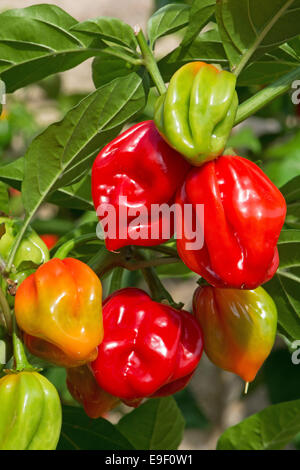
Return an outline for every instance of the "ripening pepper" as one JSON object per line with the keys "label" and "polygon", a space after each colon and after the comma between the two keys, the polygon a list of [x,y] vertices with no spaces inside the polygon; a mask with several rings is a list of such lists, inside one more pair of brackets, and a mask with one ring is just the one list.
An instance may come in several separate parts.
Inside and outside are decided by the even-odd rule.
{"label": "ripening pepper", "polygon": [[[26,278],[17,290],[15,301],[15,313],[18,326],[28,335],[33,336],[52,344],[55,348],[48,348],[49,355],[47,359],[51,363],[52,355],[54,360],[58,357],[56,348],[62,351],[60,357],[67,356],[69,360],[67,366],[78,365],[91,360],[95,357],[95,351],[103,336],[101,305],[102,290],[100,281],[96,274],[84,263],[71,257],[63,260],[54,258],[37,269],[35,273]],[[47,346],[38,345],[37,349],[47,351]],[[46,354],[42,354],[42,357],[46,359]]]}
{"label": "ripening pepper", "polygon": [[54,386],[43,376],[35,372],[21,372],[7,375],[0,379],[0,450],[54,450],[59,439],[61,427],[62,415],[60,400],[57,392]]}
{"label": "ripening pepper", "polygon": [[38,337],[34,336],[28,334],[23,332],[23,341],[26,347],[31,354],[40,358],[55,365],[60,367],[71,368],[76,368],[87,363],[87,361],[93,361],[97,356],[97,348],[95,348],[89,355],[87,360],[87,356],[75,358],[62,350],[62,349],[47,341]]}
{"label": "ripening pepper", "polygon": [[[215,287],[228,287],[243,289],[253,289],[272,278],[278,267],[279,259],[277,245],[278,238],[285,219],[286,205],[284,198],[278,189],[256,164],[242,157],[225,155],[205,164],[201,167],[192,169],[177,194],[176,200],[183,216],[177,216],[177,249],[182,260],[191,270],[199,274]],[[191,215],[185,209],[187,203],[192,205],[192,217],[195,224],[197,219],[199,223],[198,236],[201,230],[205,239],[202,248],[193,249],[191,243],[197,239],[189,229],[191,225]],[[204,212],[203,219],[199,216],[201,207],[196,205],[202,205]]]}
{"label": "ripening pepper", "polygon": [[270,353],[275,340],[277,324],[277,312],[275,304],[267,292],[261,286],[254,290],[221,289],[209,286],[200,287],[195,291],[193,303],[195,315],[203,331],[204,349],[210,360],[216,365],[221,368],[239,375],[244,381],[249,382],[253,381],[258,371]]}
{"label": "ripening pepper", "polygon": [[[47,247],[43,241],[30,226],[26,232],[16,252],[14,260],[14,266],[18,269],[22,262],[30,261],[37,265],[47,262],[49,259],[49,252]],[[5,223],[5,234],[0,239],[0,255],[6,262],[9,256],[10,251],[13,246],[16,236],[21,228],[22,222],[20,221],[4,217],[0,217],[0,225]]]}
{"label": "ripening pepper", "polygon": [[69,391],[74,399],[83,405],[85,411],[88,416],[95,419],[105,416],[105,414],[117,406],[120,402],[119,398],[112,396],[101,388],[100,388],[88,366],[85,365],[80,367],[67,369],[67,386]]}
{"label": "ripening pepper", "polygon": [[92,170],[92,195],[95,208],[104,228],[106,248],[112,252],[126,245],[156,245],[166,241],[173,236],[174,224],[173,219],[164,226],[170,227],[169,233],[163,233],[162,225],[165,216],[158,212],[150,218],[152,205],[172,204],[177,188],[183,181],[186,174],[190,167],[183,157],[167,145],[156,129],[153,121],[144,121],[127,130],[102,149],[95,161]]}
{"label": "ripening pepper", "polygon": [[171,394],[185,386],[197,366],[202,354],[202,337],[201,330],[194,317],[187,312],[177,310],[169,306],[153,301],[144,291],[134,288],[125,288],[114,293],[105,300],[103,310],[104,329],[105,333],[103,341],[99,346],[97,359],[91,363],[91,368],[98,383],[107,392],[124,400],[132,406],[130,402],[139,398]]}
{"label": "ripening pepper", "polygon": [[234,122],[238,105],[238,98],[235,90],[236,80],[235,75],[229,72],[220,70],[214,66],[203,62],[192,62],[181,67],[172,77],[166,93],[158,98],[155,109],[154,120],[157,128],[168,144],[182,154],[192,165],[199,166],[205,162],[214,159],[222,153],[225,147]]}

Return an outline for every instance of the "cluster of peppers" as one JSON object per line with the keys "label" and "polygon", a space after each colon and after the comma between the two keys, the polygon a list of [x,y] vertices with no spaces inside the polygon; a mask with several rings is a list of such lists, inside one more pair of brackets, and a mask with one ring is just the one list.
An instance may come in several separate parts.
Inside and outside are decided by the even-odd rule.
{"label": "cluster of peppers", "polygon": [[[177,239],[178,254],[185,264],[209,283],[197,288],[193,302],[194,315],[165,303],[155,302],[146,292],[136,288],[119,289],[102,302],[101,282],[92,269],[81,261],[71,258],[49,260],[49,252],[44,242],[29,228],[14,257],[16,292],[14,305],[16,322],[22,333],[24,343],[31,354],[67,369],[67,385],[74,398],[81,403],[90,418],[102,416],[121,402],[134,407],[138,406],[144,398],[167,396],[184,388],[194,374],[204,350],[213,363],[240,376],[247,382],[252,381],[273,346],[276,332],[277,312],[273,301],[261,285],[275,274],[279,262],[276,244],[285,218],[286,208],[283,196],[262,171],[251,161],[235,155],[222,155],[234,122],[238,104],[234,75],[202,62],[196,62],[180,68],[171,79],[167,92],[158,99],[154,119],[133,126],[111,142],[97,156],[92,169],[92,196],[99,219],[103,222],[104,212],[98,209],[110,203],[118,215],[127,211],[126,225],[121,217],[116,217],[123,237],[106,235],[105,244],[108,251],[116,251],[127,245],[151,246],[167,242],[180,225],[188,224],[183,211],[181,220],[175,215],[168,238],[162,230],[163,212],[155,220],[149,218],[143,226],[129,213],[131,208],[150,209],[153,204],[192,205],[194,218],[198,218],[197,205],[204,205],[204,245],[199,249],[189,250],[191,239],[185,235]],[[59,398],[53,386],[38,372],[24,370],[17,373],[9,373],[0,379],[0,449],[55,448],[60,433],[61,413]],[[0,240],[0,257],[6,261],[18,231],[17,222],[0,218],[7,230]],[[26,270],[18,273],[24,260],[40,266]],[[141,229],[148,231],[148,239],[135,236]],[[154,223],[159,237],[151,238]],[[12,425],[18,432],[7,432]],[[26,402],[25,412],[21,407]]]}

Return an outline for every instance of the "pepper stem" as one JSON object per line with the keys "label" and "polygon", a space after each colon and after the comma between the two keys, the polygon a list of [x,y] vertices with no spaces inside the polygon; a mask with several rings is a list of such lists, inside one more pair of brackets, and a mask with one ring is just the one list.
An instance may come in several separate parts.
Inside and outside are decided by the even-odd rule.
{"label": "pepper stem", "polygon": [[32,366],[31,365],[28,361],[25,353],[24,346],[20,338],[19,330],[16,322],[15,315],[13,315],[13,331],[12,335],[13,341],[13,348],[15,363],[15,371],[18,372],[25,371],[23,370],[30,371],[36,371],[37,369]]}
{"label": "pepper stem", "polygon": [[138,24],[134,29],[135,34],[142,54],[144,60],[144,64],[150,75],[160,95],[164,94],[166,91],[166,87],[161,75],[155,59],[153,54],[147,42],[143,32]]}
{"label": "pepper stem", "polygon": [[90,241],[97,241],[100,243],[99,237],[98,239],[95,234],[86,234],[76,238],[78,239],[73,239],[69,240],[62,245],[58,248],[54,255],[54,259],[55,258],[63,259],[66,258],[72,249],[76,248],[75,247],[83,244]]}
{"label": "pepper stem", "polygon": [[9,305],[8,304],[6,297],[1,287],[0,288],[0,309],[3,315],[8,333],[11,334],[12,332],[12,317]]}
{"label": "pepper stem", "polygon": [[254,114],[273,100],[279,96],[289,91],[291,87],[291,85],[295,80],[300,78],[300,67],[298,67],[293,70],[280,78],[257,93],[252,97],[242,103],[238,108],[236,117],[234,125],[236,125],[243,121],[250,116]]}

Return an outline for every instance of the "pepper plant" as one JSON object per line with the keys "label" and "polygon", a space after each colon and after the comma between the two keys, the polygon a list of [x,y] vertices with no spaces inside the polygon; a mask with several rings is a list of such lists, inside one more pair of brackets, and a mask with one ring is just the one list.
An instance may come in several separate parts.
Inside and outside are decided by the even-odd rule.
{"label": "pepper plant", "polygon": [[[201,361],[203,347],[213,364],[241,376],[249,386],[272,349],[276,334],[285,348],[285,368],[300,367],[296,349],[300,339],[300,223],[299,219],[300,167],[279,184],[269,160],[290,150],[292,144],[286,143],[260,154],[262,144],[252,134],[234,127],[251,117],[272,110],[273,103],[299,104],[300,64],[300,0],[195,0],[184,3],[158,2],[144,32],[138,24],[133,28],[117,18],[99,17],[80,22],[56,5],[41,4],[0,13],[0,77],[7,94],[73,68],[91,57],[94,90],[69,109],[61,120],[52,124],[32,140],[23,156],[0,166],[0,314],[1,377],[0,386],[0,449],[37,449],[168,450],[180,447],[185,423],[178,393],[185,389]],[[219,438],[217,449],[284,449],[300,432],[299,371],[296,391],[228,429]],[[46,236],[47,246],[37,234],[39,210],[47,201],[76,216],[71,228],[64,220],[59,239]],[[166,272],[169,277],[198,275],[200,287],[195,284],[193,315],[176,303],[164,284]],[[202,246],[188,249],[188,237],[179,239],[180,228],[188,226],[188,218],[178,216],[178,210],[188,203],[193,207],[190,216],[196,223],[195,237],[203,232]],[[176,202],[175,217],[170,219],[169,231],[163,234],[164,213],[138,220],[129,210],[143,210],[161,204],[168,208]],[[21,191],[24,218],[11,220],[8,188]],[[163,57],[157,58],[157,40],[176,33],[181,43]],[[117,212],[117,234],[105,236],[105,221],[110,206]],[[110,423],[109,412],[117,407],[124,411],[124,403],[129,407],[117,424]],[[247,157],[235,154],[238,147],[251,149]],[[142,278],[149,294],[139,289]],[[205,206],[200,218],[197,205]],[[59,390],[62,406],[51,380]]]}

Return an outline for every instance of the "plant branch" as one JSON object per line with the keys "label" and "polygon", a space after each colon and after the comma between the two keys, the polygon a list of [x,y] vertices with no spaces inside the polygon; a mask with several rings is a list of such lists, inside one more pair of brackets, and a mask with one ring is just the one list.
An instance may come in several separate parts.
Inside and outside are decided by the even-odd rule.
{"label": "plant branch", "polygon": [[7,330],[9,334],[12,334],[12,317],[9,305],[8,304],[6,297],[1,287],[0,288],[0,309],[2,313],[5,320]]}
{"label": "plant branch", "polygon": [[135,33],[142,55],[144,64],[150,75],[160,95],[164,94],[166,91],[166,87],[161,75],[155,59],[151,50],[147,43],[146,39],[143,32],[139,26],[135,26]]}
{"label": "plant branch", "polygon": [[291,87],[292,82],[300,78],[300,66],[280,78],[257,93],[252,97],[241,104],[238,108],[236,119],[234,124],[236,125],[246,119],[253,114],[254,114],[273,100],[279,96],[289,91]]}

